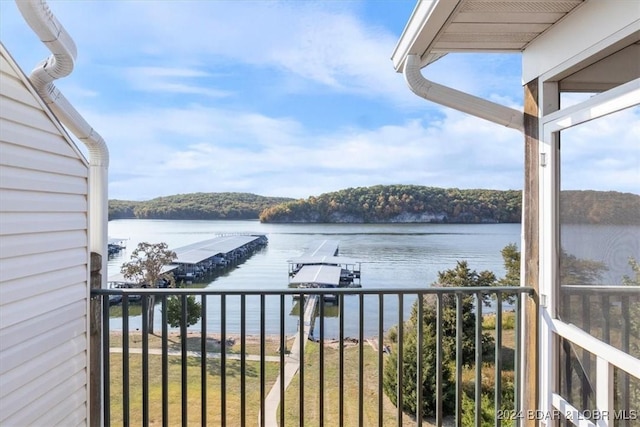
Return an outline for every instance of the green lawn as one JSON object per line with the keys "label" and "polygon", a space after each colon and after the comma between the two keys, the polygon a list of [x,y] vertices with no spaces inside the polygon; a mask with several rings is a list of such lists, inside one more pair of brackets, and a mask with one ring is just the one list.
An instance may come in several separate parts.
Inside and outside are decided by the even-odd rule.
{"label": "green lawn", "polygon": [[[304,413],[305,425],[319,425],[319,393],[324,392],[324,425],[339,425],[339,404],[344,406],[344,426],[369,425],[378,425],[378,353],[368,343],[363,346],[363,363],[364,380],[363,400],[364,410],[361,424],[358,416],[359,358],[359,346],[349,346],[344,349],[344,401],[339,401],[339,348],[325,346],[324,383],[321,388],[319,381],[319,343],[309,342],[306,347],[304,375],[305,393]],[[200,358],[189,356],[187,373],[188,425],[200,425],[201,401]],[[226,375],[227,425],[240,425],[240,361],[227,360]],[[220,425],[220,359],[208,359],[207,364],[207,425]],[[149,360],[150,425],[160,425],[162,421],[161,355],[150,355]],[[259,411],[260,363],[247,361],[245,373],[246,383],[246,425],[256,425]],[[179,357],[169,357],[169,425],[181,424],[181,366]],[[130,421],[132,425],[142,424],[141,406],[141,356],[133,353],[130,357]],[[113,353],[111,357],[111,418],[114,425],[122,425],[122,354]],[[285,426],[299,426],[299,375],[296,375],[285,394]],[[512,369],[514,330],[503,330],[503,348],[506,372]],[[269,392],[279,373],[279,363],[265,363],[265,393]],[[383,425],[396,425],[396,410],[383,392]],[[187,339],[187,349],[195,351],[200,351],[200,334],[188,334]],[[253,337],[247,340],[247,354],[259,354],[259,342]],[[272,339],[266,341],[266,354],[276,355],[280,340]],[[137,331],[129,335],[129,345],[133,348],[141,348],[141,336]],[[219,341],[209,338],[206,349],[211,352],[220,352]],[[122,336],[118,333],[111,333],[111,347],[122,346]],[[473,370],[464,369],[463,380],[467,387],[473,382]],[[172,335],[169,340],[169,349],[180,350],[179,336]],[[149,348],[160,348],[161,337],[149,335]],[[235,344],[227,348],[229,353],[240,353],[240,344],[237,338]],[[415,419],[404,414],[402,425],[415,425]],[[490,361],[485,367],[491,376],[492,372]],[[449,425],[451,420],[446,420],[444,425]],[[427,419],[422,425],[430,425]]]}
{"label": "green lawn", "polygon": [[[324,424],[329,426],[340,425],[339,418],[339,349],[335,348],[325,347],[324,384],[320,388],[319,375],[319,343],[308,342],[305,354],[304,383],[305,387],[304,420],[305,425],[315,426],[319,424],[319,403],[320,392],[324,392]],[[358,421],[359,357],[359,346],[347,347],[344,351],[344,394],[345,398],[343,402],[345,426],[371,426],[378,425],[378,354],[369,344],[365,344],[363,348],[364,373],[363,392],[363,403],[364,407],[362,424]],[[299,375],[296,375],[286,392],[285,399],[285,425],[295,427],[299,425]],[[383,425],[396,425],[396,409],[383,393]],[[415,425],[415,421],[405,415],[403,425]]]}
{"label": "green lawn", "polygon": [[[189,357],[186,381],[187,385],[187,417],[189,425],[201,425],[201,391],[200,358]],[[221,403],[220,359],[207,359],[207,373],[206,383],[207,389],[207,425],[221,425],[220,413]],[[239,361],[226,360],[226,399],[227,425],[240,425],[240,383],[241,373]],[[182,421],[181,388],[181,365],[179,357],[169,357],[168,392],[169,390],[168,425],[180,425]],[[149,360],[149,408],[150,425],[161,425],[162,417],[161,356],[150,355]],[[130,377],[129,381],[130,399],[130,425],[142,425],[142,360],[141,355],[133,354],[130,357]],[[258,419],[260,384],[260,366],[258,362],[247,362],[244,374],[246,383],[246,415],[247,425],[256,425]],[[113,353],[111,357],[111,425],[123,425],[122,382],[122,355]],[[277,377],[279,370],[277,363],[265,363],[266,393],[270,390]]]}

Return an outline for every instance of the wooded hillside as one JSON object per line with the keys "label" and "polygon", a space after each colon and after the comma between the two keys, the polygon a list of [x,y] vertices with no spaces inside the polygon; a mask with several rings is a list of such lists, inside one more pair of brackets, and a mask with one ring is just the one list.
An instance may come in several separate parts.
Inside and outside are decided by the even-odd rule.
{"label": "wooded hillside", "polygon": [[138,219],[190,219],[207,220],[228,219],[232,220],[245,219],[257,219],[263,210],[274,205],[293,200],[289,198],[279,197],[268,197],[247,193],[239,193],[226,192],[222,193],[199,193],[183,194],[156,198],[146,201],[109,200],[109,219],[133,218]]}
{"label": "wooded hillside", "polygon": [[[370,187],[351,188],[298,200],[280,197],[268,197],[247,193],[197,193],[168,196],[140,202],[117,200],[109,201],[109,219],[135,218],[142,219],[259,219],[263,222],[284,223],[515,223],[521,222],[521,190],[502,190],[440,188],[412,185],[379,185]],[[640,195],[628,193],[593,191],[563,191],[560,199],[562,223],[640,225]]]}
{"label": "wooded hillside", "polygon": [[[414,222],[429,223],[517,223],[521,221],[521,190],[502,190],[439,188],[410,185],[390,185],[352,188],[273,206],[262,212],[260,220],[264,222],[373,223],[395,222],[400,223]],[[630,193],[590,191],[562,191],[560,199],[562,223],[640,225],[640,195]]]}
{"label": "wooded hillside", "polygon": [[560,218],[562,223],[591,224],[639,225],[640,225],[640,195],[610,191],[599,191],[586,190],[582,191],[562,191],[560,199]]}
{"label": "wooded hillside", "polygon": [[517,190],[502,191],[477,189],[471,190],[449,189],[411,185],[380,185],[371,187],[350,188],[302,200],[293,201],[267,208],[260,216],[261,222],[308,222],[331,223],[374,223],[391,222],[404,223],[408,222],[435,223],[506,223],[521,222],[521,191]]}

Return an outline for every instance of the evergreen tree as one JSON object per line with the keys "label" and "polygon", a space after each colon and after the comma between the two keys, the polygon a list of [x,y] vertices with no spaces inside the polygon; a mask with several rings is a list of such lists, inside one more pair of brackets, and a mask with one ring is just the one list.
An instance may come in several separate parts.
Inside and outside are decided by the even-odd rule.
{"label": "evergreen tree", "polygon": [[[520,286],[520,265],[521,259],[520,252],[514,242],[504,247],[501,251],[501,253],[505,270],[505,276],[495,283],[499,286]],[[503,295],[503,300],[513,304],[517,297],[513,295]]]}
{"label": "evergreen tree", "polygon": [[[443,410],[445,414],[451,413],[455,405],[455,389],[449,368],[455,363],[456,353],[456,333],[462,333],[462,361],[465,366],[472,366],[475,358],[475,332],[476,324],[474,308],[478,301],[474,301],[474,296],[461,296],[462,330],[458,332],[456,317],[457,296],[451,294],[441,295],[442,311],[442,319],[437,319],[436,296],[431,294],[423,298],[423,318],[418,320],[418,300],[413,307],[411,317],[404,325],[404,344],[402,358],[403,373],[402,410],[413,415],[429,416],[435,414],[436,325],[439,320],[442,326],[442,381]],[[495,275],[488,271],[477,272],[470,270],[466,261],[458,261],[455,268],[438,273],[438,282],[432,286],[453,287],[468,287],[491,286],[495,284]],[[397,346],[394,346],[385,366],[383,385],[385,392],[392,402],[397,405],[397,369],[398,361]],[[417,344],[417,323],[423,321],[423,351],[422,356],[423,375],[421,383],[424,399],[422,408],[416,408]],[[493,339],[487,334],[483,334],[481,345],[484,353],[490,350]]]}

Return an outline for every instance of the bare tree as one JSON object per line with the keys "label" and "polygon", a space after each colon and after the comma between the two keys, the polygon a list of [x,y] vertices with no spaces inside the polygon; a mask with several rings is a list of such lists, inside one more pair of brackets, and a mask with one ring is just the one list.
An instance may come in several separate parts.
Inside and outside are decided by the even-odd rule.
{"label": "bare tree", "polygon": [[[131,253],[131,261],[124,263],[121,268],[121,272],[126,279],[134,281],[141,287],[157,287],[160,281],[167,281],[170,287],[175,287],[175,279],[172,272],[167,273],[161,272],[164,266],[172,263],[177,257],[176,253],[168,249],[168,245],[164,242],[152,244],[147,242],[140,242],[135,250]],[[149,302],[147,306],[147,313],[143,314],[147,316],[150,334],[154,332],[154,313],[155,295],[149,296]]]}

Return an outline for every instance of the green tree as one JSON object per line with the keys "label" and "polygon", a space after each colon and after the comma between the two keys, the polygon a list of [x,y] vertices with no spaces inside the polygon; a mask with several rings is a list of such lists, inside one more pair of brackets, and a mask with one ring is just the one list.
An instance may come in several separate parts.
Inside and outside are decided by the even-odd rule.
{"label": "green tree", "polygon": [[[421,381],[424,399],[422,408],[417,408],[415,395],[416,385],[417,348],[418,302],[414,303],[411,316],[404,325],[404,350],[402,356],[403,375],[402,404],[403,411],[416,415],[428,416],[435,414],[436,326],[438,320],[442,326],[442,346],[443,354],[442,373],[443,385],[441,390],[443,398],[443,411],[447,414],[453,411],[455,390],[450,371],[450,366],[455,363],[457,326],[456,315],[457,296],[451,294],[441,295],[442,309],[442,318],[437,320],[436,302],[438,298],[434,295],[426,295],[423,300],[423,356],[421,361],[424,374]],[[466,261],[458,261],[455,268],[438,273],[438,281],[431,286],[464,287],[492,286],[496,281],[494,273],[487,271],[477,272],[469,268]],[[472,296],[462,296],[462,320],[462,361],[464,365],[471,366],[475,359],[475,329],[476,325],[474,307],[477,302]],[[385,392],[393,403],[397,405],[397,369],[398,361],[397,346],[394,346],[385,366],[383,385]],[[482,338],[483,353],[490,351],[493,340],[486,332]]]}
{"label": "green tree", "polygon": [[[175,286],[175,280],[172,273],[163,273],[162,268],[166,265],[171,264],[177,257],[176,253],[168,249],[168,245],[163,242],[154,244],[146,242],[140,242],[131,255],[131,261],[124,263],[121,267],[121,272],[126,279],[134,281],[141,287],[156,287],[161,280],[167,281],[171,287]],[[151,294],[147,308],[147,317],[150,333],[154,332],[153,326],[155,297]]]}
{"label": "green tree", "polygon": [[[422,345],[422,364],[423,368],[420,386],[422,390],[423,402],[422,408],[417,408],[417,389],[416,385],[418,348],[417,329],[415,325],[416,319],[412,318],[408,322],[403,341],[404,345],[402,367],[402,383],[403,387],[400,391],[402,398],[402,410],[413,415],[420,413],[422,417],[435,415],[436,406],[435,397],[438,392],[442,392],[443,404],[443,411],[447,414],[452,413],[455,408],[455,387],[448,362],[442,365],[442,379],[443,385],[441,390],[436,390],[436,337],[433,323],[425,326]],[[398,389],[397,374],[398,357],[397,350],[395,346],[386,361],[383,376],[383,389],[393,404],[398,405],[397,394]]]}
{"label": "green tree", "polygon": [[563,249],[561,252],[560,265],[560,286],[573,285],[591,285],[599,282],[604,271],[609,270],[605,263],[597,261],[577,258],[576,256],[568,253]]}
{"label": "green tree", "polygon": [[[520,253],[515,243],[510,243],[501,250],[501,254],[503,259],[503,263],[505,270],[505,276],[497,280],[496,285],[499,286],[520,286],[520,266],[521,258]],[[516,297],[512,295],[503,295],[503,300],[511,303],[515,302]]]}
{"label": "green tree", "polygon": [[[432,286],[453,287],[489,287],[495,285],[496,279],[495,274],[487,270],[479,272],[469,269],[467,261],[458,261],[455,268],[438,273],[438,282]],[[476,319],[474,308],[477,303],[474,296],[470,295],[461,296],[462,313],[462,361],[465,366],[472,366],[475,360],[475,337]],[[456,296],[452,294],[442,295],[443,302],[442,319],[443,352],[446,360],[455,361],[457,325],[456,312]],[[430,305],[433,309],[425,310],[425,322],[436,324],[435,300],[434,296],[427,296],[426,299],[431,299]],[[487,353],[491,347],[493,338],[485,332],[482,339],[483,354]],[[482,300],[486,305],[489,301],[486,295]]]}
{"label": "green tree", "polygon": [[511,243],[504,247],[501,252],[506,273],[504,277],[498,280],[498,286],[520,286],[520,264],[521,258],[520,253],[515,243]]}
{"label": "green tree", "polygon": [[[182,310],[183,306],[182,302],[182,298],[174,295],[168,298],[167,303],[167,323],[172,327],[180,327],[182,324]],[[197,302],[194,295],[185,296],[186,302],[186,326],[188,327],[197,323],[201,317],[201,309],[202,311],[201,303]]]}
{"label": "green tree", "polygon": [[633,257],[629,257],[628,263],[632,270],[635,277],[631,277],[625,274],[622,279],[622,285],[627,286],[640,286],[640,263]]}

